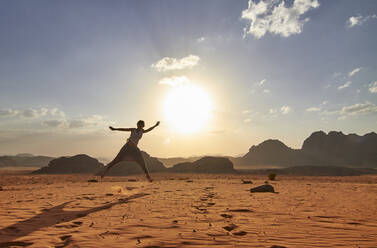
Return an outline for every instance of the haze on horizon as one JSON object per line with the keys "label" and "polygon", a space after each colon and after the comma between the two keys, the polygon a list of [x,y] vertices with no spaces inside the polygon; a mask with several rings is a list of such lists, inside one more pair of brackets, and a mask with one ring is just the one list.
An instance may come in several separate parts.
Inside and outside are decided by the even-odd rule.
{"label": "haze on horizon", "polygon": [[129,134],[109,131],[108,126],[134,127],[139,119],[145,120],[146,128],[161,120],[161,125],[141,139],[140,148],[155,157],[172,157],[210,154],[237,155],[246,153],[250,146],[273,137],[294,148],[299,148],[306,137],[316,130],[334,130],[362,135],[377,130],[377,1],[371,0],[360,1],[344,0],[236,1],[216,0],[183,2],[179,1],[69,1],[27,0],[15,1],[5,0],[0,11],[0,154],[28,153],[56,156],[83,153],[98,157],[113,157],[126,140]]}

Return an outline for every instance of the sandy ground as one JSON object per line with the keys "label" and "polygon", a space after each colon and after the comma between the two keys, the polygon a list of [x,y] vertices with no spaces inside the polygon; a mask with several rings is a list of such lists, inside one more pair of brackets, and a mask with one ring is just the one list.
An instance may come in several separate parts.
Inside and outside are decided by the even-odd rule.
{"label": "sandy ground", "polygon": [[[271,247],[275,245],[287,247],[377,247],[377,176],[343,177],[279,177],[271,183],[278,193],[250,193],[250,188],[264,183],[265,177],[248,175],[154,175],[155,182],[147,183],[142,176],[130,177],[110,177],[98,182],[87,182],[93,176],[63,175],[48,175],[38,176],[3,173],[0,177],[0,247],[186,247]],[[254,184],[242,184],[241,178],[252,180]]]}

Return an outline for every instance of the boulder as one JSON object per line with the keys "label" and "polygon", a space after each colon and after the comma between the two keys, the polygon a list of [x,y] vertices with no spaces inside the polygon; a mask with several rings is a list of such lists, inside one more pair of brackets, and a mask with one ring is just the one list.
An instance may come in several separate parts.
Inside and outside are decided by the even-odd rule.
{"label": "boulder", "polygon": [[179,163],[168,169],[170,172],[183,173],[215,173],[213,174],[222,173],[236,173],[236,172],[233,167],[233,163],[227,158],[221,157],[204,157],[196,161],[192,162]]}
{"label": "boulder", "polygon": [[47,166],[32,172],[34,174],[90,174],[97,173],[103,169],[103,164],[96,159],[84,154],[81,154],[70,157],[62,157],[51,160]]}
{"label": "boulder", "polygon": [[250,189],[250,192],[254,193],[257,192],[269,192],[273,193],[275,192],[273,186],[272,186],[268,184],[263,184],[265,185],[261,185]]}

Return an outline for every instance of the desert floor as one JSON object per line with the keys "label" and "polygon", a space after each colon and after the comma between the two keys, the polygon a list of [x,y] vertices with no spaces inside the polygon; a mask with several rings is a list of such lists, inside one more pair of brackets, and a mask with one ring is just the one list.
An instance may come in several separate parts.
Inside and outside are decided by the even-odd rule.
{"label": "desert floor", "polygon": [[[11,175],[3,172],[0,176],[0,247],[195,247],[271,247],[275,245],[290,247],[377,247],[377,176],[339,177],[296,177],[282,176],[271,182],[278,193],[250,193],[249,188],[264,184],[266,177],[251,175],[199,175],[167,174],[153,175],[156,180],[152,183],[147,183],[142,176],[118,177],[108,177],[103,180],[87,175]],[[253,184],[243,184],[241,179],[252,180]],[[99,182],[87,182],[95,178]]]}

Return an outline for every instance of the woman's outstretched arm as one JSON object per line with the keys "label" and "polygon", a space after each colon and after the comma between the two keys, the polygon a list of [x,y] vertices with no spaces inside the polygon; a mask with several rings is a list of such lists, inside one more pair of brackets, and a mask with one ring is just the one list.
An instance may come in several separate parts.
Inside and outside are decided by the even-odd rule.
{"label": "woman's outstretched arm", "polygon": [[155,125],[143,131],[143,133],[146,133],[152,130],[160,124],[159,120]]}
{"label": "woman's outstretched arm", "polygon": [[111,126],[109,126],[110,130],[115,131],[131,131],[135,129],[136,128],[115,128]]}

